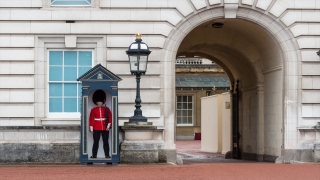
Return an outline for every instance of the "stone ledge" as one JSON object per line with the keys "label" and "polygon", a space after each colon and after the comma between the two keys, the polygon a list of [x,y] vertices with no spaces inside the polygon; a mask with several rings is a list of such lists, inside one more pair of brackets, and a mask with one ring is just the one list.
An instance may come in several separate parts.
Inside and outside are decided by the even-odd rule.
{"label": "stone ledge", "polygon": [[128,150],[139,150],[143,151],[148,150],[153,150],[164,149],[165,147],[165,145],[163,141],[161,140],[157,141],[153,140],[139,141],[132,141],[124,140],[121,144],[121,150],[127,151]]}
{"label": "stone ledge", "polygon": [[0,140],[0,145],[6,143],[13,143],[30,144],[50,144],[50,143],[54,144],[58,144],[73,143],[78,143],[79,145],[80,141],[81,140],[6,140],[8,141],[4,140]]}
{"label": "stone ledge", "polygon": [[72,125],[75,126],[80,126],[81,120],[80,122],[80,118],[43,118],[45,119],[41,119],[41,124],[44,126],[61,126],[59,125],[68,126]]}
{"label": "stone ledge", "polygon": [[65,126],[0,126],[0,130],[15,130],[24,129],[24,130],[28,129],[33,130],[37,129],[52,130],[79,130],[80,132],[80,125],[67,125],[69,126],[63,125]]}
{"label": "stone ledge", "polygon": [[137,130],[141,131],[146,130],[156,130],[158,129],[161,130],[165,129],[159,126],[159,129],[158,126],[153,126],[153,123],[151,122],[124,122],[124,126],[121,127],[121,129],[126,130]]}

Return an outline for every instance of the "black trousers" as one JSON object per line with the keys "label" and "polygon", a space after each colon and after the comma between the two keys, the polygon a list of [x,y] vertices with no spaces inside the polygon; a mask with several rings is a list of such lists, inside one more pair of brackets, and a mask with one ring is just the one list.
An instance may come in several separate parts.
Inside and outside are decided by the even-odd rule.
{"label": "black trousers", "polygon": [[108,141],[109,135],[109,131],[103,130],[94,130],[93,133],[93,137],[94,141],[92,149],[92,155],[95,156],[96,156],[98,151],[99,145],[100,136],[102,136],[104,152],[105,152],[105,156],[108,156],[109,154],[109,145]]}

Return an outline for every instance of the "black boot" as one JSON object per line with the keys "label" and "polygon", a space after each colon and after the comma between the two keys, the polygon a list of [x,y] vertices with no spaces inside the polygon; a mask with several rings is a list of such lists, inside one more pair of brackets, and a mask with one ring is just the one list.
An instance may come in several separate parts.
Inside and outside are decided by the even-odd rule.
{"label": "black boot", "polygon": [[104,156],[107,158],[112,158],[108,155]]}
{"label": "black boot", "polygon": [[89,158],[97,158],[97,156],[95,155],[93,155]]}

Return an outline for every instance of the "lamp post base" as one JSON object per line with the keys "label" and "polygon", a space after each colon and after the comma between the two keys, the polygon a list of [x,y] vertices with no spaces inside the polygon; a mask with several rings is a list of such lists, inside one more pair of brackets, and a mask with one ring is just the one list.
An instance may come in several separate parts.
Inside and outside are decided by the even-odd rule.
{"label": "lamp post base", "polygon": [[143,116],[133,116],[129,118],[129,122],[147,122],[147,118]]}
{"label": "lamp post base", "polygon": [[166,163],[170,162],[172,163],[176,163],[177,156],[176,149],[167,149],[164,140],[164,126],[153,126],[152,122],[125,122],[121,128],[124,133],[123,135],[124,139],[121,144],[120,149],[120,159],[121,163],[128,163],[132,164],[141,163]]}

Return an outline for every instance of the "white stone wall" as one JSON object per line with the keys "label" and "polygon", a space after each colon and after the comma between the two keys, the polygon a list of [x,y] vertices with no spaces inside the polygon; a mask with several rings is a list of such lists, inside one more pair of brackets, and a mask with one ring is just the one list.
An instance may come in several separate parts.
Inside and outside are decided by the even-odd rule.
{"label": "white stone wall", "polygon": [[[264,112],[264,116],[257,115],[257,129],[263,130],[257,144],[265,148],[258,153],[278,156],[283,142],[285,148],[293,149],[298,148],[297,144],[306,137],[320,140],[318,135],[308,137],[308,132],[298,132],[297,127],[316,125],[320,120],[320,85],[320,59],[315,53],[320,47],[320,9],[320,0],[314,0],[172,0],[168,1],[148,0],[92,0],[92,7],[50,7],[50,0],[0,0],[0,126],[21,125],[65,124],[79,124],[79,119],[67,117],[62,119],[54,119],[47,116],[47,66],[47,50],[52,48],[65,49],[93,49],[95,63],[101,63],[124,79],[119,84],[119,111],[120,125],[132,115],[134,108],[133,103],[135,87],[134,78],[130,75],[128,62],[125,50],[134,40],[134,34],[138,32],[143,34],[142,40],[147,43],[152,51],[147,73],[141,80],[142,111],[156,125],[162,125],[166,127],[164,134],[167,148],[174,148],[175,94],[175,79],[174,60],[182,41],[190,31],[203,23],[221,18],[246,20],[260,27],[267,32],[265,36],[250,30],[242,30],[244,34],[252,34],[251,47],[246,39],[234,38],[239,44],[233,44],[240,54],[246,54],[256,74],[255,82],[246,84],[246,88],[260,84],[265,88],[259,97],[265,97],[256,100],[255,104],[264,103],[266,107],[262,108],[257,112]],[[235,78],[241,77],[242,71],[229,69]],[[224,62],[224,67],[240,65],[233,63]],[[248,104],[244,104],[243,115],[248,117],[246,110]],[[256,144],[245,138],[245,145]],[[241,31],[242,27],[250,27],[239,24],[237,32]],[[253,130],[251,135],[248,130],[247,136],[259,134]],[[66,20],[74,20],[76,23],[66,23]],[[251,78],[249,74],[241,78]],[[243,125],[248,124],[244,117]],[[282,133],[279,120],[283,125]],[[283,114],[277,111],[283,108]],[[274,127],[277,132],[273,133]],[[257,50],[241,51],[251,49]],[[74,36],[76,40],[74,45]]]}
{"label": "white stone wall", "polygon": [[[264,104],[265,108],[264,115],[264,153],[270,155],[277,154],[281,154],[282,143],[283,135],[283,107],[283,100],[282,96],[283,92],[282,93],[283,88],[282,81],[276,81],[276,79],[282,79],[282,74],[283,74],[282,70],[275,71],[265,74],[264,94],[265,94]],[[296,130],[292,129],[288,129],[288,133],[296,133]]]}
{"label": "white stone wall", "polygon": [[9,125],[13,126],[22,125],[34,125],[34,105],[35,100],[34,87],[35,80],[34,71],[34,50],[29,47],[34,47],[34,37],[30,35],[4,35],[0,34],[0,104],[0,125]]}

